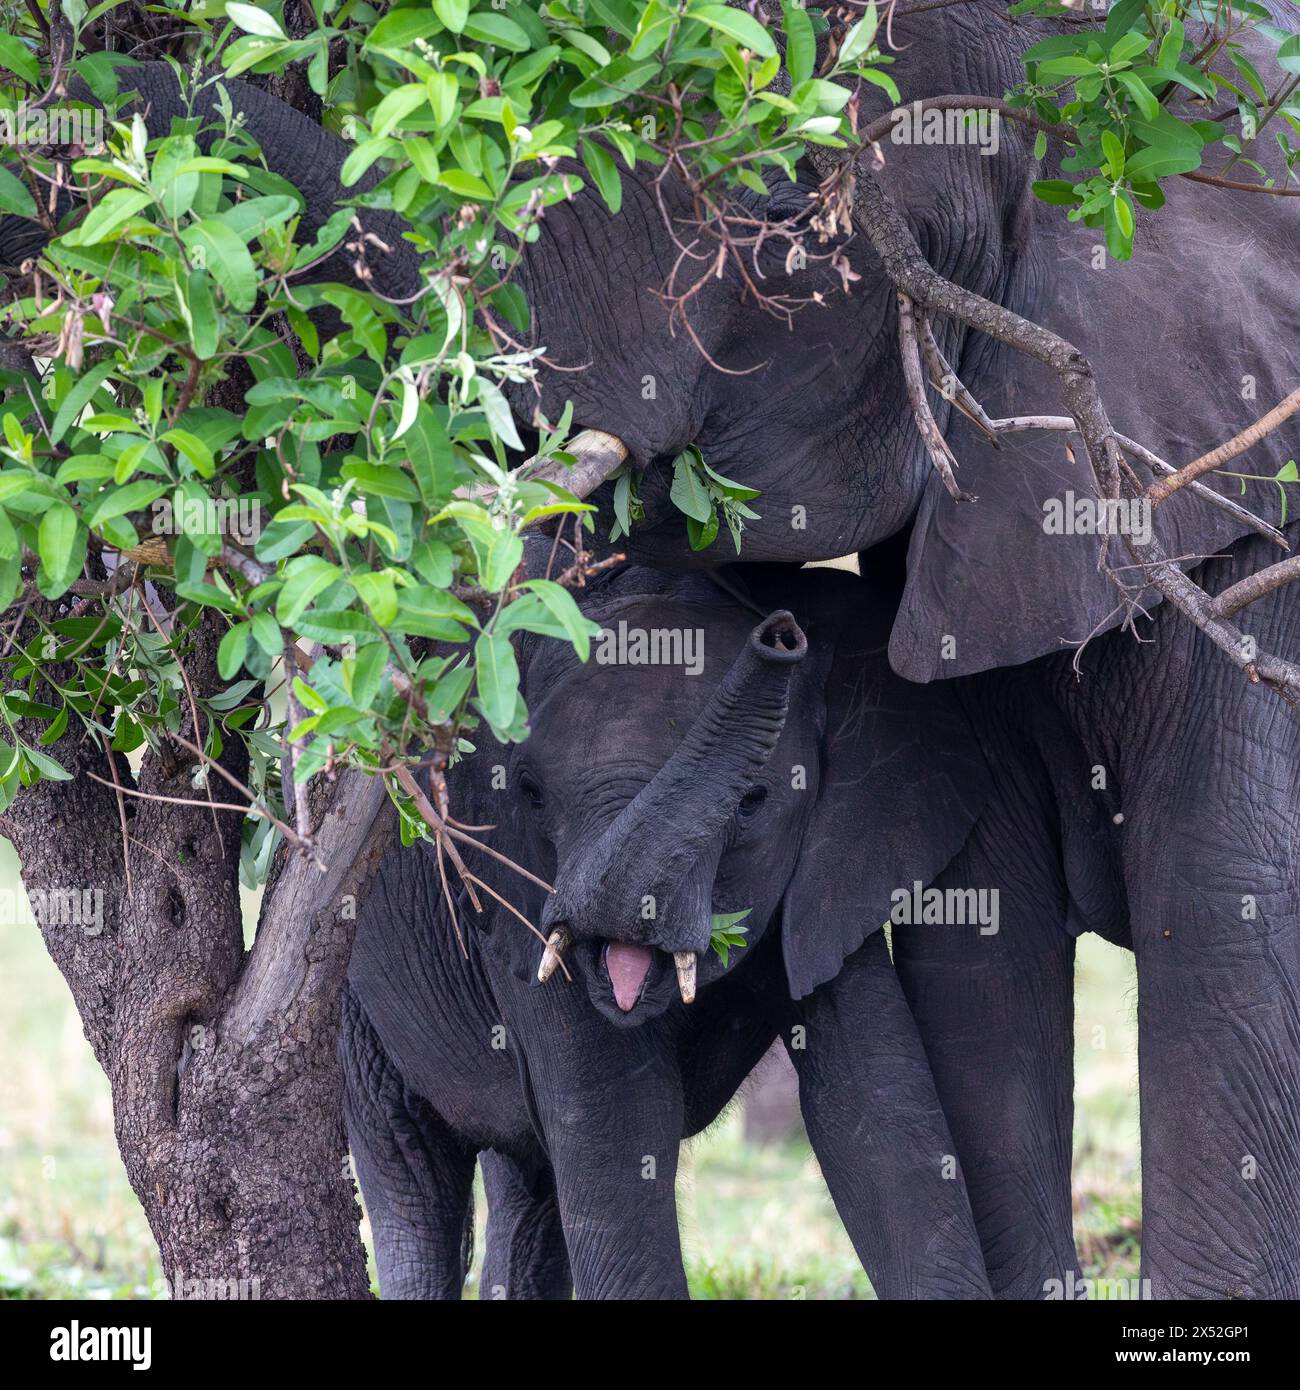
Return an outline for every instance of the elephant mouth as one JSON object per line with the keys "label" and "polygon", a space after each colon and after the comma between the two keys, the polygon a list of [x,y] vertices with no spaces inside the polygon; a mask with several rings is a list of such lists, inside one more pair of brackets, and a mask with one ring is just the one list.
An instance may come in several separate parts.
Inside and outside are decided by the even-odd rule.
{"label": "elephant mouth", "polygon": [[[723,972],[712,959],[688,951],[674,952],[662,948],[608,939],[566,943],[564,958],[586,980],[593,1005],[610,1021],[621,1027],[636,1027],[665,1012],[676,1000],[693,1004],[697,988],[705,986]],[[549,973],[544,963],[539,975]]]}
{"label": "elephant mouth", "polygon": [[641,999],[656,954],[650,947],[609,940],[603,951],[603,966],[612,988],[616,1005],[625,1013],[630,1012]]}
{"label": "elephant mouth", "polygon": [[538,983],[545,984],[564,962],[564,975],[584,979],[593,1004],[602,1015],[620,1027],[636,1027],[661,1014],[675,1002],[692,1005],[698,992],[728,972],[725,966],[709,952],[677,950],[607,938],[575,940],[566,925],[553,929],[536,971]]}

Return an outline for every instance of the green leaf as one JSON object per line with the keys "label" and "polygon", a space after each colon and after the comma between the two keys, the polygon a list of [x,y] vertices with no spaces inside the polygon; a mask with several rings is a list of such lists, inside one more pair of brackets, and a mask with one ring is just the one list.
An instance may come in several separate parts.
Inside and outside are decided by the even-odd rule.
{"label": "green leaf", "polygon": [[487,201],[491,201],[494,196],[491,189],[484,180],[461,169],[452,168],[444,171],[437,176],[436,183],[460,197]]}
{"label": "green leaf", "polygon": [[65,769],[52,757],[29,745],[22,745],[23,757],[47,780],[68,781],[72,780],[72,774]]}
{"label": "green leaf", "polygon": [[[591,638],[600,632],[599,625],[584,617],[578,607],[571,593],[561,585],[545,579],[536,579],[525,582],[524,588],[537,596],[555,618],[571,642],[580,660],[586,662],[589,656]],[[515,604],[510,604],[504,611],[508,613]]]}
{"label": "green leaf", "polygon": [[50,439],[53,444],[58,444],[67,430],[84,410],[99,387],[115,369],[117,363],[111,358],[88,370],[72,387],[59,406],[50,429]]}
{"label": "green leaf", "polygon": [[35,54],[17,38],[9,34],[0,33],[0,66],[16,74],[33,86],[37,86],[40,78],[40,66]]}
{"label": "green leaf", "polygon": [[351,576],[353,586],[374,619],[382,628],[391,625],[398,613],[398,602],[393,578],[389,573],[369,572]]}
{"label": "green leaf", "polygon": [[108,239],[130,219],[154,201],[152,193],[133,189],[115,189],[106,194],[89,212],[83,222],[64,236],[63,240],[72,246],[91,246]]}
{"label": "green leaf", "polygon": [[387,646],[382,642],[375,642],[360,648],[351,664],[344,662],[346,672],[345,681],[354,706],[362,710],[371,711],[380,688],[389,654]]}
{"label": "green leaf", "polygon": [[1064,206],[1072,206],[1079,200],[1072,184],[1066,180],[1039,180],[1032,183],[1032,191],[1043,202]]}
{"label": "green leaf", "polygon": [[464,641],[468,635],[464,627],[477,628],[478,622],[472,610],[448,591],[429,585],[411,585],[400,590],[398,597],[398,615],[393,628],[398,632],[427,636],[442,640]]}
{"label": "green leaf", "polygon": [[424,10],[402,9],[388,11],[370,30],[365,40],[365,47],[399,49],[408,47],[418,39],[425,38],[437,31],[441,17]]}
{"label": "green leaf", "polygon": [[285,582],[277,598],[276,616],[280,625],[292,629],[315,597],[342,577],[342,572],[338,567],[316,555],[302,555],[289,562],[284,571]]}
{"label": "green leaf", "polygon": [[838,61],[841,66],[849,66],[870,50],[878,25],[878,16],[875,2],[871,0],[863,19],[853,26],[846,38],[838,56]]}
{"label": "green leaf", "polygon": [[165,431],[161,436],[161,440],[170,444],[191,463],[200,476],[210,479],[216,466],[211,449],[199,438],[187,430],[176,428]]}
{"label": "green leaf", "polygon": [[674,460],[674,477],[670,492],[670,499],[677,508],[688,516],[701,523],[707,522],[714,514],[713,502],[695,465],[696,453],[689,448]]}
{"label": "green leaf", "polygon": [[273,15],[261,7],[237,2],[237,0],[227,0],[225,8],[226,16],[241,29],[250,34],[281,40],[288,38]]}
{"label": "green leaf", "polygon": [[527,52],[532,46],[527,34],[519,23],[505,16],[488,12],[470,14],[464,22],[462,31],[470,38],[512,52]]}
{"label": "green leaf", "polygon": [[425,507],[431,512],[443,507],[451,497],[462,473],[441,420],[427,404],[421,402],[414,426],[403,436],[402,444],[407,452],[415,480]]}
{"label": "green leaf", "polygon": [[433,0],[433,8],[435,13],[445,26],[454,33],[459,34],[465,30],[469,9],[469,0]]}
{"label": "green leaf", "polygon": [[747,49],[763,58],[769,58],[778,55],[775,43],[766,28],[756,19],[744,11],[730,8],[724,5],[707,4],[689,11],[689,18],[701,21],[715,31],[733,39]]}
{"label": "green leaf", "polygon": [[256,300],[258,281],[257,270],[247,247],[239,235],[223,222],[214,218],[204,218],[184,231],[181,237],[197,267],[207,270],[223,291],[232,308],[240,312],[250,312]]}
{"label": "green leaf", "polygon": [[520,451],[523,447],[509,405],[500,389],[483,375],[477,378],[479,404],[494,435],[510,448]]}
{"label": "green leaf", "polygon": [[518,691],[519,673],[515,655],[508,637],[492,633],[483,633],[474,645],[478,694],[483,713],[494,728],[505,729],[512,723]]}
{"label": "green leaf", "polygon": [[1156,97],[1141,79],[1129,72],[1120,72],[1115,76],[1128,92],[1144,119],[1149,121],[1155,119],[1161,108]]}
{"label": "green leaf", "polygon": [[1123,175],[1125,162],[1125,154],[1123,145],[1117,136],[1110,130],[1106,129],[1101,132],[1101,142],[1107,163],[1107,172],[1112,180],[1118,179]]}
{"label": "green leaf", "polygon": [[36,205],[29,189],[26,184],[6,167],[0,165],[0,211],[10,213],[25,219],[35,219],[37,215]]}
{"label": "green leaf", "polygon": [[622,184],[614,162],[609,153],[591,139],[582,140],[582,159],[604,201],[613,215],[618,215],[622,204]]}
{"label": "green leaf", "polygon": [[401,469],[388,465],[378,465],[357,459],[348,459],[341,471],[342,478],[355,480],[361,492],[366,495],[391,498],[404,501],[419,501],[420,495],[417,486]]}
{"label": "green leaf", "polygon": [[218,644],[217,663],[220,676],[225,680],[231,680],[242,667],[251,630],[251,625],[245,621],[231,625]]}
{"label": "green leaf", "polygon": [[718,956],[725,969],[729,965],[729,949],[740,949],[746,946],[747,929],[740,928],[738,924],[751,914],[752,909],[747,909],[740,912],[712,914],[710,947]]}
{"label": "green leaf", "polygon": [[38,586],[44,596],[51,599],[60,596],[81,572],[86,552],[86,530],[80,526],[75,511],[65,503],[56,502],[43,514],[38,533],[38,548],[41,564]]}
{"label": "green leaf", "polygon": [[219,344],[219,319],[210,276],[205,270],[196,269],[191,271],[186,281],[182,304],[188,312],[192,346],[195,353],[201,360],[206,360],[215,355]]}
{"label": "green leaf", "polygon": [[284,646],[284,639],[275,617],[269,612],[264,611],[255,615],[251,623],[251,634],[257,644],[268,656],[276,657],[282,654]]}
{"label": "green leaf", "polygon": [[197,144],[191,136],[177,136],[165,140],[155,156],[150,183],[168,216],[177,222],[192,206],[199,190],[201,175],[191,171],[181,172],[182,167],[200,154]]}
{"label": "green leaf", "polygon": [[811,19],[802,4],[783,0],[782,7],[784,29],[787,37],[786,60],[792,87],[796,87],[812,76],[815,66],[816,42]]}
{"label": "green leaf", "polygon": [[409,83],[396,88],[385,96],[371,113],[373,138],[380,139],[387,136],[398,123],[428,101],[429,95],[423,83]]}
{"label": "green leaf", "polygon": [[99,528],[108,520],[142,510],[167,491],[167,485],[141,480],[122,487],[114,488],[100,495],[86,515],[87,526]]}
{"label": "green leaf", "polygon": [[1184,146],[1163,145],[1145,148],[1138,151],[1127,160],[1126,176],[1133,182],[1144,182],[1198,169],[1201,163],[1201,149]]}

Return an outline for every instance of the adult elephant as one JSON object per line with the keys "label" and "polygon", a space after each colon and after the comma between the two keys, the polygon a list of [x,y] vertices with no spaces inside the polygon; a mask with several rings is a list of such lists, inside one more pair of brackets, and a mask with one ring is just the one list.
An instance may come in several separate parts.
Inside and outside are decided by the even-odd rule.
{"label": "adult elephant", "polygon": [[[822,298],[787,330],[725,273],[692,300],[692,335],[672,328],[656,296],[679,258],[661,210],[689,215],[688,200],[668,182],[661,205],[638,169],[616,219],[589,192],[551,210],[522,267],[536,338],[553,362],[587,370],[541,373],[541,403],[552,419],[571,398],[576,423],[619,436],[628,446],[646,516],[632,539],[641,558],[681,569],[721,564],[718,550],[690,551],[670,495],[673,457],[693,443],[716,470],[761,491],[743,541],[746,559],[798,562],[858,551],[897,604],[889,650],[895,670],[915,682],[953,680],[984,745],[996,750],[999,793],[970,846],[969,873],[1013,885],[1029,944],[984,937],[985,963],[1005,949],[1019,966],[976,971],[951,937],[918,937],[916,968],[903,930],[902,954],[962,1153],[995,1288],[1032,1293],[1073,1266],[1069,1224],[1068,936],[1058,924],[1130,936],[1138,961],[1144,1200],[1143,1271],[1157,1295],[1300,1294],[1297,946],[1296,716],[1158,606],[1136,645],[1110,578],[1097,569],[1097,536],[1045,528],[1043,503],[1091,493],[1091,476],[1060,434],[1008,436],[996,452],[940,399],[934,407],[978,503],[954,502],[936,478],[914,427],[897,355],[895,293],[863,237],[846,248],[858,281],[845,290],[831,270],[762,263],[771,293]],[[996,156],[969,145],[886,146],[882,179],[936,271],[1047,325],[1087,352],[1116,427],[1164,459],[1184,460],[1248,424],[1292,389],[1300,303],[1295,291],[1296,202],[1169,180],[1167,207],[1140,219],[1133,261],[1111,264],[1088,230],[1035,203],[1029,184],[1043,173],[1021,128],[1003,121]],[[895,76],[907,100],[949,92],[1001,93],[1021,77],[1019,53],[1053,26],[1008,18],[1000,0],[975,1],[894,21]],[[1211,589],[1260,568],[1266,548],[1235,515],[1184,489],[1160,506],[1154,527],[1167,553],[1202,569]],[[273,168],[307,191],[311,227],[328,215],[345,146],[263,96],[231,86]],[[1000,416],[1059,411],[1057,381],[986,337],[938,320],[939,347],[972,391]],[[824,922],[795,984],[807,992],[832,977],[891,903],[866,901],[850,920]],[[1262,649],[1296,656],[1296,618],[1283,590],[1244,620]],[[387,234],[374,281],[394,297],[412,292],[416,272],[411,245]],[[176,109],[174,79],[157,65],[132,73],[156,132]],[[1249,472],[1270,477],[1300,451],[1292,425],[1257,444]],[[15,266],[32,238],[9,217],[0,222],[0,261]],[[1278,519],[1272,484],[1246,484],[1251,509]],[[768,208],[783,217],[806,193],[797,186],[775,188]],[[1061,647],[1091,637],[1077,688]],[[1293,11],[1270,5],[1280,26],[1295,28]],[[527,419],[537,401],[521,391],[515,405]],[[1130,595],[1151,610],[1156,594]]]}
{"label": "adult elephant", "polygon": [[[1096,528],[1077,525],[1076,501],[1096,495],[1083,450],[1060,433],[1016,433],[994,447],[941,399],[935,409],[975,502],[953,500],[933,470],[912,419],[898,356],[894,290],[861,238],[847,249],[860,281],[846,294],[816,271],[766,267],[771,295],[821,292],[824,306],[805,309],[791,332],[722,280],[695,300],[692,342],[650,296],[677,257],[649,191],[628,179],[624,217],[611,221],[587,200],[554,211],[524,270],[538,340],[559,360],[590,362],[586,373],[544,375],[541,402],[550,413],[571,397],[577,422],[618,434],[630,448],[645,516],[629,542],[636,556],[670,568],[720,564],[719,550],[689,551],[670,495],[673,458],[693,444],[716,471],[761,491],[742,541],[745,559],[807,561],[852,551],[897,605],[889,649],[895,670],[915,682],[953,681],[998,787],[945,882],[1001,889],[1006,911],[997,937],[902,929],[899,959],[960,1148],[995,1290],[1024,1297],[1059,1290],[1075,1260],[1069,1205],[1072,934],[1089,927],[1131,944],[1137,956],[1143,1183],[1143,1276],[1156,1297],[1300,1296],[1300,880],[1296,710],[1252,684],[1133,572],[1127,603],[1099,564]],[[1004,121],[995,157],[972,145],[885,146],[884,183],[931,264],[949,279],[1052,329],[1087,353],[1115,426],[1163,459],[1184,461],[1242,429],[1294,389],[1300,321],[1294,253],[1300,234],[1296,201],[1169,180],[1167,206],[1141,221],[1131,263],[1109,261],[1099,235],[1034,202],[1029,183],[1043,175],[1021,130]],[[895,76],[907,100],[948,92],[1002,93],[1022,76],[1018,54],[1044,27],[1008,23],[1000,3],[974,3],[895,22]],[[1241,517],[1184,488],[1157,509],[1153,534],[1211,592],[1221,592],[1276,556]],[[942,354],[994,416],[1061,414],[1060,384],[1038,364],[946,319],[936,325]],[[1241,620],[1259,650],[1300,656],[1300,615],[1284,588]],[[822,928],[818,951],[798,985],[809,990],[833,976],[884,903]],[[1300,452],[1295,418],[1256,444],[1247,473],[1270,479]],[[1279,485],[1241,480],[1246,504],[1280,525]],[[798,187],[773,191],[781,216],[799,201]]]}
{"label": "adult elephant", "polygon": [[[342,1052],[349,1137],[373,1230],[384,1297],[457,1298],[464,1283],[472,1174],[480,1150],[489,1205],[483,1296],[504,1298],[669,1298],[685,1296],[674,1186],[679,1142],[710,1124],[778,1034],[795,1060],[807,1129],[845,1225],[881,1298],[987,1298],[982,1252],[929,1068],[877,921],[835,978],[795,1002],[787,982],[805,973],[825,915],[849,920],[916,862],[917,845],[928,840],[927,878],[949,858],[987,794],[986,774],[947,691],[925,692],[926,736],[919,737],[906,687],[885,661],[888,612],[857,580],[838,573],[754,573],[740,598],[708,579],[633,568],[597,577],[582,595],[582,611],[601,625],[602,640],[589,663],[549,639],[523,638],[519,660],[533,728],[527,742],[504,749],[489,739],[450,773],[457,815],[494,822],[493,849],[555,884],[553,895],[471,851],[482,911],[462,886],[454,918],[432,853],[392,848],[362,906],[343,1010]],[[744,945],[723,958],[709,951],[714,913],[743,914]],[[866,853],[847,864],[828,856],[840,823],[853,822]],[[943,838],[925,829],[935,800],[954,808]],[[545,950],[501,899],[540,922],[552,944]]]}

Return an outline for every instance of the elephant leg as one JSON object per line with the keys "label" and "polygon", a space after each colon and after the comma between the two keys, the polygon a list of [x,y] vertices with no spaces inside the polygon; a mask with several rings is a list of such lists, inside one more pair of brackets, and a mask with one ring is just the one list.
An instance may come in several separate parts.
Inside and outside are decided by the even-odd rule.
{"label": "elephant leg", "polygon": [[410,1091],[356,1000],[344,987],[340,1052],[344,1083],[344,1109],[350,1145],[372,1230],[381,1295],[387,1299],[460,1299],[472,1249],[472,1185],[475,1154],[422,1098]]}
{"label": "elephant leg", "polygon": [[799,1003],[799,1032],[785,1039],[798,1072],[801,1107],[809,1135],[840,1216],[879,1297],[932,1299],[987,1298],[989,1287],[967,1196],[922,1044],[889,955],[883,932],[877,932],[848,958],[840,974]]}
{"label": "elephant leg", "polygon": [[663,1300],[688,1298],[680,1244],[675,1183],[684,1119],[683,1086],[670,1039],[656,1029],[614,1029],[571,986],[566,997],[559,989],[539,999],[542,991],[531,991],[539,1015],[525,1062],[525,1083],[551,1165],[576,1294],[581,1299]]}
{"label": "elephant leg", "polygon": [[933,885],[941,889],[998,889],[997,931],[976,925],[906,924],[892,928],[893,957],[918,1026],[959,1157],[995,1298],[1073,1297],[1080,1270],[1072,1226],[1071,1179],[1073,1108],[1073,939],[1065,929],[1065,890],[1049,846],[1040,843],[1042,816],[1015,814],[1002,798],[990,803],[965,848]]}
{"label": "elephant leg", "polygon": [[[1297,963],[1300,909],[1296,788],[1279,788],[1295,779],[1296,739],[1279,739],[1281,716],[1273,724],[1278,758],[1251,755],[1250,743],[1216,727],[1206,747],[1190,732],[1181,766],[1195,772],[1189,786],[1141,793],[1128,817],[1125,857],[1137,968],[1143,1220],[1142,1273],[1154,1298],[1300,1298],[1300,1005]],[[1234,717],[1221,705],[1212,722]]]}
{"label": "elephant leg", "polygon": [[545,1160],[526,1165],[509,1156],[488,1149],[479,1155],[488,1208],[484,1261],[479,1294],[482,1300],[540,1300],[567,1301],[572,1297],[573,1285],[560,1217],[553,1174]]}

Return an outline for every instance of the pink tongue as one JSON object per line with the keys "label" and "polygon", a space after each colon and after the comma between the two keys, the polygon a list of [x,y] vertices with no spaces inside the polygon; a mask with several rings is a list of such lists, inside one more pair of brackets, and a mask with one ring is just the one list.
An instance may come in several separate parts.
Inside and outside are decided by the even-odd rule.
{"label": "pink tongue", "polygon": [[606,953],[606,965],[618,1007],[625,1012],[631,1010],[636,1004],[651,963],[652,955],[649,947],[616,942],[609,942]]}

